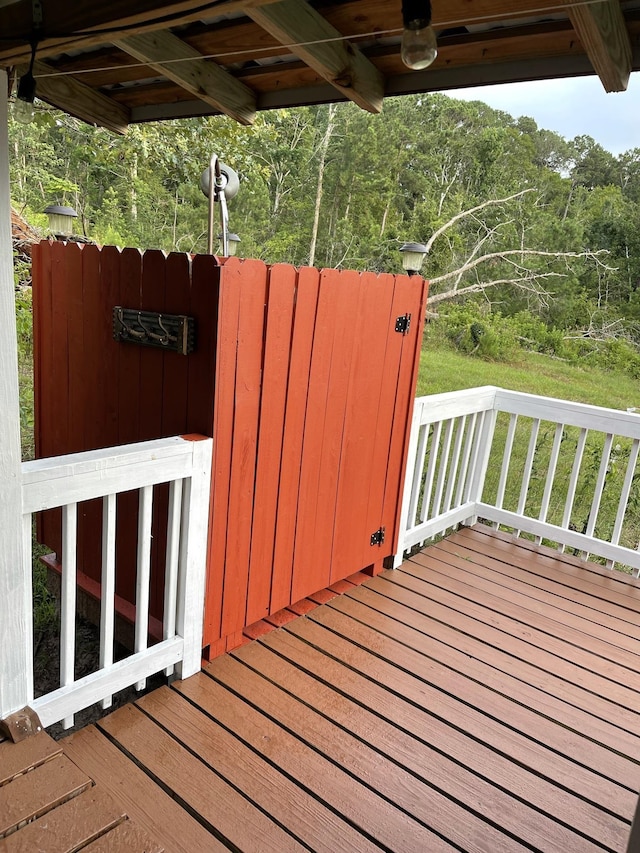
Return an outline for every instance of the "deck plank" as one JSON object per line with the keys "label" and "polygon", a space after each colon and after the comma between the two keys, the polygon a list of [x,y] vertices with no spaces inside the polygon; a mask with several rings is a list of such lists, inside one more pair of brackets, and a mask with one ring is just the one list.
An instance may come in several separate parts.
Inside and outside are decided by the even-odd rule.
{"label": "deck plank", "polygon": [[287,825],[290,832],[319,853],[333,853],[342,847],[361,853],[380,849],[323,804],[263,758],[257,755],[236,737],[185,700],[179,693],[168,688],[163,688],[137,701],[137,705],[149,716],[173,734],[179,741],[238,790],[281,825]]}
{"label": "deck plank", "polygon": [[[280,632],[264,640],[265,646],[346,697],[360,707],[351,719],[363,717],[371,732],[382,724],[383,733],[391,725],[397,729],[393,736],[403,742],[405,733],[412,739],[405,742],[417,751],[408,758],[411,765],[420,757],[426,756],[423,746],[436,749],[454,765],[454,774],[467,778],[466,770],[526,802],[542,813],[604,844],[609,842],[613,836],[622,841],[628,832],[627,823],[527,768],[516,763],[497,749],[473,739],[470,735],[451,726],[448,719],[437,716],[429,701],[423,708],[411,703],[411,690],[406,697],[394,694],[388,685],[397,683],[399,673],[381,683],[360,674],[289,632]],[[495,738],[501,748],[509,739],[508,731],[503,729]],[[421,758],[418,775],[427,774],[428,763]],[[566,782],[561,770],[558,774]]]}
{"label": "deck plank", "polygon": [[[577,710],[510,677],[476,661],[471,674],[467,656],[443,644],[434,645],[433,641],[411,627],[360,604],[348,595],[315,612],[308,617],[351,639],[366,648],[375,648],[376,652],[421,675],[432,684],[456,696],[499,721],[508,720],[510,725],[525,734],[531,733],[535,738],[579,763],[588,764],[605,777],[624,785],[635,784],[640,788],[640,767],[627,757],[625,753],[603,745],[601,741],[628,742],[623,731],[610,726],[610,732],[604,723]],[[600,741],[591,744],[586,757],[584,739],[580,733],[590,724]],[[563,719],[561,725],[553,716],[554,712]]]}
{"label": "deck plank", "polygon": [[40,732],[15,744],[8,740],[0,742],[0,786],[4,785],[15,777],[29,771],[62,753],[62,747],[45,732]]}
{"label": "deck plank", "polygon": [[[287,609],[265,635],[210,663],[203,672],[143,697],[57,745],[45,735],[25,746],[0,743],[0,817],[7,823],[7,802],[13,809],[4,851],[74,850],[144,853],[208,851],[337,851],[404,853],[533,853],[624,853],[640,786],[640,582],[547,548],[479,526],[458,532],[410,558],[398,571],[388,571],[357,586],[346,584]],[[83,805],[106,794],[116,802],[114,809],[85,809]]]}
{"label": "deck plank", "polygon": [[124,821],[126,816],[122,807],[117,806],[113,800],[100,789],[92,787],[8,837],[2,845],[2,853],[67,853],[85,848],[89,843]]}
{"label": "deck plank", "polygon": [[479,552],[467,546],[466,542],[444,540],[430,548],[429,553],[446,561],[445,554],[461,558],[468,573],[493,582],[510,590],[518,591],[548,608],[580,618],[579,630],[587,632],[596,631],[592,634],[640,656],[640,641],[637,637],[637,629],[634,620],[620,618],[620,608],[603,601],[592,594],[569,588],[553,578],[547,578],[532,571],[537,561],[534,553],[524,551],[525,561],[519,566],[510,566],[486,553]]}
{"label": "deck plank", "polygon": [[[464,825],[465,842],[469,834],[480,835],[489,843],[497,844],[493,837],[494,827],[498,825],[521,843],[532,843],[541,851],[554,851],[560,843],[567,850],[601,850],[583,837],[584,829],[580,828],[580,836],[537,810],[524,806],[521,800],[504,790],[505,780],[501,780],[502,788],[489,782],[451,758],[447,739],[445,749],[433,733],[427,743],[390,722],[384,712],[377,716],[371,710],[336,691],[327,683],[338,676],[339,663],[325,659],[322,681],[284,660],[265,646],[234,654],[262,676],[294,698],[300,696],[328,721],[362,740],[356,751],[358,755],[370,749],[378,752],[381,771],[386,772],[387,763],[405,769],[434,790],[424,798],[426,806],[430,798],[435,821],[454,819],[460,802],[473,802],[475,812],[490,825],[478,827],[468,816],[463,820],[458,814],[456,826]],[[611,840],[616,822],[610,819],[592,827],[601,840]],[[618,841],[622,842],[629,828],[618,821]],[[452,800],[454,804],[443,807],[440,801],[440,794]],[[449,829],[451,840],[459,844],[461,839]]]}
{"label": "deck plank", "polygon": [[177,803],[133,762],[93,726],[72,734],[63,741],[66,754],[87,773],[118,802],[123,804],[126,812],[139,828],[148,834],[150,838],[162,843],[170,853],[193,853],[199,851],[219,853],[227,848],[202,827],[200,823]]}
{"label": "deck plank", "polygon": [[14,831],[21,825],[44,815],[91,786],[91,779],[77,768],[63,754],[44,763],[27,773],[19,776],[0,789],[0,838]]}
{"label": "deck plank", "polygon": [[423,575],[415,566],[426,567],[436,573],[434,584],[443,575],[442,583],[453,592],[473,595],[473,600],[484,603],[526,624],[540,627],[560,640],[559,647],[571,648],[579,644],[585,655],[592,654],[602,657],[602,642],[612,646],[607,655],[609,667],[614,662],[617,667],[613,673],[618,675],[622,683],[631,676],[634,684],[640,687],[640,676],[636,673],[640,662],[640,642],[606,626],[601,626],[582,615],[576,615],[563,608],[561,601],[540,603],[539,599],[530,595],[528,587],[512,579],[510,583],[500,583],[485,575],[479,567],[475,570],[471,558],[463,554],[451,554],[437,547],[431,552],[413,557],[402,570]]}
{"label": "deck plank", "polygon": [[620,728],[635,732],[640,724],[640,717],[636,711],[640,697],[627,688],[588,671],[571,661],[557,656],[521,638],[501,630],[496,619],[492,625],[478,619],[471,619],[463,612],[464,606],[454,595],[408,573],[399,572],[376,585],[372,584],[365,593],[357,596],[357,600],[383,612],[387,608],[393,611],[393,605],[383,599],[403,604],[417,612],[414,625],[427,635],[441,641],[533,686],[614,724]]}
{"label": "deck plank", "polygon": [[[425,710],[451,728],[453,733],[457,730],[543,778],[563,787],[570,783],[570,790],[593,804],[599,805],[613,814],[628,819],[633,813],[636,799],[635,792],[621,784],[605,779],[591,768],[574,763],[563,753],[529,736],[529,727],[520,732],[512,726],[513,718],[508,716],[501,720],[491,716],[492,706],[488,704],[488,715],[471,702],[463,701],[464,697],[450,693],[446,680],[441,691],[424,678],[424,666],[412,666],[413,659],[406,659],[407,669],[402,666],[402,654],[396,659],[391,654],[402,650],[388,649],[389,657],[380,654],[381,645],[365,647],[358,643],[359,633],[354,630],[352,639],[311,620],[300,620],[287,627],[287,631],[330,656],[339,660],[351,671],[360,673],[369,680],[389,690],[421,711]],[[276,639],[278,635],[269,635],[268,642]],[[447,747],[451,738],[451,733],[446,741]]]}
{"label": "deck plank", "polygon": [[149,839],[149,837],[130,821],[126,821],[87,846],[83,848],[83,853],[164,853],[164,849],[155,842]]}
{"label": "deck plank", "polygon": [[583,590],[597,598],[614,603],[620,608],[621,612],[630,611],[635,619],[640,612],[640,582],[623,572],[612,571],[567,552],[562,553],[547,546],[538,545],[526,539],[515,539],[512,535],[478,525],[471,529],[463,529],[452,535],[452,541],[458,541],[457,537],[476,543],[482,549],[502,555],[502,559],[508,563],[517,565],[523,556],[523,551],[536,554],[536,559],[530,570],[538,574],[541,570],[551,570],[561,582],[571,589]]}
{"label": "deck plank", "polygon": [[176,685],[176,689],[225,726],[232,729],[245,742],[301,785],[311,791],[361,832],[388,849],[431,853],[452,852],[454,847],[418,823],[388,800],[375,793],[358,778],[350,775],[270,718],[249,705],[206,675],[201,674]]}
{"label": "deck plank", "polygon": [[[230,656],[214,661],[207,669],[212,676],[249,702],[256,702],[264,712],[361,781],[380,796],[389,798],[394,804],[427,828],[474,853],[484,850],[501,851],[519,851],[523,849],[521,843],[509,837],[475,815],[466,812],[454,800],[442,795],[436,788],[424,783],[414,775],[415,765],[409,773],[400,762],[388,759],[389,742],[380,750],[373,749],[366,740],[357,741],[349,730],[342,728],[318,712],[320,694],[308,695],[308,686],[304,690],[305,702],[277,687],[273,677],[261,676]],[[490,795],[477,787],[467,793],[481,811],[490,807]],[[446,771],[431,755],[428,775],[446,785]],[[333,714],[339,716],[340,696],[333,698]],[[261,654],[260,647],[252,649],[251,659]],[[375,740],[379,730],[370,732],[370,738]],[[464,786],[461,780],[457,793],[462,794]],[[355,727],[357,722],[354,718],[350,727]],[[404,754],[405,760],[409,754],[407,749]]]}
{"label": "deck plank", "polygon": [[209,832],[233,848],[250,850],[256,838],[260,838],[262,851],[277,853],[297,853],[305,848],[289,832],[279,826],[210,768],[186,749],[174,738],[134,706],[129,704],[102,720],[98,726],[120,744],[140,764],[169,791],[174,798],[188,809],[197,813]]}

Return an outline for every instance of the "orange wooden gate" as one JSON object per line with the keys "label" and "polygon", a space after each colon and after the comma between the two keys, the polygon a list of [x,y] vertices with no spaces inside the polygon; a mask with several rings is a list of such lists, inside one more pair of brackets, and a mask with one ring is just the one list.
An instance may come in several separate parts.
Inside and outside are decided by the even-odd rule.
{"label": "orange wooden gate", "polygon": [[[221,268],[213,257],[179,255],[42,243],[35,254],[34,291],[37,450],[42,456],[190,432],[214,435],[214,452],[205,641],[213,654],[234,644],[244,627],[363,568],[379,563],[395,551],[404,463],[424,317],[426,286],[422,278],[303,268],[229,259]],[[198,327],[197,351],[187,357],[111,340],[111,311],[114,305],[195,316]],[[100,507],[88,507],[82,526],[83,572],[99,581]],[[134,568],[128,565],[124,541],[120,547],[119,594],[132,602]],[[124,540],[135,535],[136,507],[130,506],[125,514],[118,536]],[[42,524],[42,535],[51,548],[60,549],[55,519]],[[155,577],[153,603],[155,616],[162,617],[162,577]]]}

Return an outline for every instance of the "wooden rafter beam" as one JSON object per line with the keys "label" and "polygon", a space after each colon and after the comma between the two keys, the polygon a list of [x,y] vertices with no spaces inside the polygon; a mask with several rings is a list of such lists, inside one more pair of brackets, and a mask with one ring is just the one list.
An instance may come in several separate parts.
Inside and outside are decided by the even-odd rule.
{"label": "wooden rafter beam", "polygon": [[384,91],[384,80],[382,75],[372,63],[353,45],[343,40],[341,34],[307,3],[299,0],[280,0],[274,3],[245,10],[249,16],[283,45],[297,45],[290,50],[347,97],[366,110],[377,113],[381,110]]}
{"label": "wooden rafter beam", "polygon": [[256,113],[256,97],[249,88],[226,72],[212,61],[204,59],[199,52],[169,32],[161,31],[132,36],[114,41],[116,46],[182,87],[200,99],[243,124],[252,124]]}
{"label": "wooden rafter beam", "polygon": [[[43,36],[38,47],[38,56],[42,58],[70,50],[82,49],[110,43],[116,35],[122,37],[189,24],[207,17],[232,14],[254,6],[270,3],[274,0],[221,0],[208,3],[204,0],[182,0],[178,2],[162,3],[157,0],[139,0],[135,4],[128,0],[114,0],[92,3],[70,3],[66,0],[48,0],[44,7]],[[32,26],[32,0],[21,0],[4,8],[0,6],[0,31],[2,38],[0,45],[0,66],[9,66],[28,61],[30,54],[29,44]]]}
{"label": "wooden rafter beam", "polygon": [[616,0],[605,0],[571,8],[569,13],[572,24],[594,68],[607,92],[626,91],[632,66],[632,47],[620,3]]}
{"label": "wooden rafter beam", "polygon": [[[55,69],[43,62],[36,62],[34,66],[37,88],[37,97],[91,124],[101,125],[119,134],[126,133],[130,117],[129,109],[98,92],[68,76],[47,76],[55,73]],[[18,71],[25,72],[25,67]]]}

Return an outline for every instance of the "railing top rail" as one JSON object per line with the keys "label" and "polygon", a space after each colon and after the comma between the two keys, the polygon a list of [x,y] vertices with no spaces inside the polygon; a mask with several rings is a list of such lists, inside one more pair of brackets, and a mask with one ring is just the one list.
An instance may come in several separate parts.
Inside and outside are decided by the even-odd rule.
{"label": "railing top rail", "polygon": [[617,435],[640,439],[640,416],[636,413],[541,396],[497,388],[494,405],[496,410],[594,430]]}
{"label": "railing top rail", "polygon": [[[174,437],[127,445],[26,462],[22,464],[23,489],[22,494],[22,509],[24,513],[32,513],[70,503],[85,501],[108,494],[122,492],[190,476],[192,468],[193,440],[200,436]],[[65,489],[59,488],[65,480]]]}
{"label": "railing top rail", "polygon": [[415,417],[420,419],[420,424],[427,424],[450,418],[493,409],[496,394],[500,389],[493,386],[485,386],[477,388],[469,389],[424,396],[416,399],[414,409]]}

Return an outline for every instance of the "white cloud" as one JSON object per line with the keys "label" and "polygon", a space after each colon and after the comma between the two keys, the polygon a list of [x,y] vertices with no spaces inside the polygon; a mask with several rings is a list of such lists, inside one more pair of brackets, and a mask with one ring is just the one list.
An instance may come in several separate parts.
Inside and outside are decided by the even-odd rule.
{"label": "white cloud", "polygon": [[539,127],[555,131],[568,139],[581,135],[589,135],[609,151],[616,155],[633,148],[640,148],[640,72],[632,74],[627,92],[607,94],[596,76],[498,85],[448,91],[447,94],[454,98],[483,101],[492,107],[506,112],[517,118],[523,114],[535,119]]}

